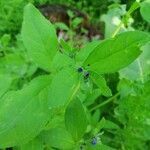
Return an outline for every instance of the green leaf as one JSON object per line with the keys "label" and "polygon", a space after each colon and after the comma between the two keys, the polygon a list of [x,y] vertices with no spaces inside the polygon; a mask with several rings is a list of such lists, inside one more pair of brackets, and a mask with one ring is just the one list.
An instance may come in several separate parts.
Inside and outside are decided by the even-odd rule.
{"label": "green leaf", "polygon": [[[115,110],[115,118],[124,125],[125,128],[118,130],[120,132],[117,132],[118,136],[122,136],[123,140],[124,138],[123,143],[125,149],[147,149],[147,142],[150,138],[150,113],[149,109],[150,103],[150,83],[149,81],[144,84],[142,84],[143,88],[143,92],[142,93],[138,93],[136,96],[130,95],[119,100],[120,102],[118,106]],[[120,142],[121,144],[122,142],[122,141]]]}
{"label": "green leaf", "polygon": [[74,17],[74,12],[70,10],[68,10],[67,13],[71,19]]}
{"label": "green leaf", "polygon": [[75,59],[76,59],[77,62],[82,64],[87,58],[89,55],[100,43],[99,41],[94,41],[89,43],[88,43],[82,48],[80,50],[77,54]]}
{"label": "green leaf", "polygon": [[115,149],[106,145],[99,143],[95,145],[90,144],[92,145],[89,144],[87,150],[115,150]]}
{"label": "green leaf", "polygon": [[97,126],[95,125],[99,122],[101,114],[100,110],[97,110],[92,114],[91,119],[90,121],[93,126]]}
{"label": "green leaf", "polygon": [[58,51],[55,56],[52,63],[51,68],[52,68],[52,72],[56,72],[59,71],[64,68],[71,66],[72,66],[76,63],[73,61],[74,60],[70,58],[70,57],[63,53],[61,53]]}
{"label": "green leaf", "polygon": [[150,23],[150,0],[146,0],[141,3],[141,7],[140,12],[142,16],[146,21]]}
{"label": "green leaf", "polygon": [[62,39],[60,39],[60,44],[64,52],[70,53],[73,49],[69,44],[70,43],[68,43]]}
{"label": "green leaf", "polygon": [[0,148],[10,147],[23,144],[26,143],[31,140],[41,132],[48,120],[49,114],[47,103],[48,99],[47,100],[47,95],[48,91],[47,86],[50,84],[51,80],[49,76],[41,76],[33,80],[21,90],[15,91],[11,91],[4,95],[0,101]]}
{"label": "green leaf", "polygon": [[10,34],[4,34],[0,39],[0,45],[1,45],[5,48],[9,45],[11,38]]}
{"label": "green leaf", "polygon": [[118,84],[117,89],[119,91],[120,95],[121,98],[126,97],[130,95],[135,95],[136,93],[134,90],[134,85],[132,81],[130,80],[128,80],[124,78],[120,80]]}
{"label": "green leaf", "polygon": [[83,106],[80,100],[76,99],[72,100],[74,101],[71,101],[66,110],[65,115],[65,124],[67,129],[71,134],[75,141],[80,141],[83,136],[87,128],[88,123],[87,118],[84,107]]}
{"label": "green leaf", "polygon": [[47,71],[50,71],[50,66],[54,56],[55,55],[57,50],[58,50],[58,44],[56,35],[55,30],[52,24],[42,16],[38,10],[31,4],[29,4],[25,7],[24,12],[24,19],[22,27],[22,34],[23,42],[26,48],[29,55],[33,60],[33,61],[37,63],[39,67]]}
{"label": "green leaf", "polygon": [[141,53],[140,48],[140,47],[148,41],[150,40],[150,38],[149,34],[139,31],[130,31],[117,35],[116,37],[106,40],[105,40],[98,45],[90,54],[89,56],[84,63],[84,66],[90,65],[89,68],[89,69],[94,71],[100,74],[109,73],[115,72],[125,67],[135,60],[140,54]]}
{"label": "green leaf", "polygon": [[101,91],[98,87],[97,89],[95,89],[90,93],[87,95],[87,98],[85,102],[84,102],[86,106],[88,106],[92,104],[92,102],[93,104],[95,100],[100,96],[101,96]]}
{"label": "green leaf", "polygon": [[110,97],[108,96],[112,96],[111,90],[110,89],[107,85],[105,79],[100,75],[93,72],[91,72],[91,76],[90,76],[94,83],[98,86],[101,91],[102,95]]}
{"label": "green leaf", "polygon": [[51,147],[60,149],[67,150],[73,149],[74,145],[74,141],[73,141],[72,137],[69,132],[68,133],[65,129],[61,128],[53,128],[47,131],[42,133],[42,136],[46,145],[46,147]]}
{"label": "green leaf", "polygon": [[73,28],[74,28],[74,29],[78,27],[78,25],[82,23],[83,19],[84,18],[76,17],[77,18],[73,19],[71,23]]}
{"label": "green leaf", "polygon": [[103,118],[97,123],[95,131],[97,131],[97,133],[102,129],[103,129],[106,123],[106,122],[105,118]]}
{"label": "green leaf", "polygon": [[109,120],[105,120],[105,123],[104,128],[107,129],[119,129],[119,126],[115,123]]}
{"label": "green leaf", "polygon": [[24,145],[22,145],[18,148],[21,150],[43,150],[44,148],[44,146],[41,139],[40,138],[36,138],[34,139],[28,143]]}
{"label": "green leaf", "polygon": [[46,125],[45,130],[47,130],[58,127],[64,127],[64,109],[63,112],[59,111],[59,113],[55,114],[54,115],[52,110],[51,112],[52,116],[51,114],[51,119],[49,121]]}
{"label": "green leaf", "polygon": [[0,99],[3,95],[4,94],[9,90],[9,89],[11,85],[13,78],[9,75],[4,74],[0,74]]}
{"label": "green leaf", "polygon": [[69,28],[65,23],[59,22],[57,22],[53,25],[55,25],[56,29],[64,30],[68,31],[69,29]]}
{"label": "green leaf", "polygon": [[80,86],[80,81],[79,83],[78,75],[77,71],[71,68],[65,68],[54,75],[52,82],[49,89],[49,100],[48,104],[50,109],[52,108],[56,108],[61,107],[68,104],[74,97],[78,90]]}
{"label": "green leaf", "polygon": [[16,53],[12,53],[8,54],[4,57],[0,59],[0,69],[2,69],[1,73],[2,72],[10,74],[15,74],[22,77],[27,71],[28,67],[26,62],[25,60],[20,54]]}
{"label": "green leaf", "polygon": [[143,83],[147,81],[148,77],[150,74],[150,49],[149,51],[150,47],[150,43],[147,44],[141,48],[142,52],[142,54],[131,64],[125,68],[119,71],[120,76],[121,80],[123,78],[135,81],[141,81]]}

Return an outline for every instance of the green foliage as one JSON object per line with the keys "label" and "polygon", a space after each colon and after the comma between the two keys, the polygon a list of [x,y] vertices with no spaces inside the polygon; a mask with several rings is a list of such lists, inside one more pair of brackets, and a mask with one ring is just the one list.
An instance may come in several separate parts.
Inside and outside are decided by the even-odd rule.
{"label": "green foliage", "polygon": [[78,80],[77,72],[76,72],[71,68],[65,68],[59,72],[53,77],[52,82],[50,86],[48,96],[49,94],[49,100],[48,104],[50,109],[60,107],[68,104],[74,97],[78,90],[80,86],[80,84]]}
{"label": "green foliage", "polygon": [[28,55],[36,62],[39,67],[47,71],[50,71],[50,67],[51,65],[52,59],[56,53],[56,52],[58,48],[57,38],[56,35],[53,25],[41,15],[39,11],[37,11],[35,7],[34,7],[30,4],[29,4],[25,7],[24,14],[24,21],[22,27],[22,36],[24,44],[28,52]]}
{"label": "green foliage", "polygon": [[[113,6],[109,6],[109,10],[108,10],[107,14],[103,14],[101,17],[101,22],[102,20],[105,24],[105,33],[104,31],[105,35],[104,33],[105,38],[110,38],[118,25],[119,25],[121,21],[121,17],[126,13],[126,5],[121,5],[123,6],[117,5],[111,5]],[[122,26],[120,32],[122,32],[126,30],[124,26]],[[129,25],[129,22],[128,23]]]}
{"label": "green foliage", "polygon": [[18,146],[18,150],[20,149],[23,150],[43,150],[43,144],[40,138],[35,138],[35,139],[26,144],[22,145],[19,147]]}
{"label": "green foliage", "polygon": [[34,137],[39,134],[48,120],[48,108],[47,104],[48,100],[47,93],[47,87],[51,81],[49,77],[47,76],[42,76],[33,80],[30,84],[25,86],[23,89],[16,91],[12,91],[8,92],[1,98],[0,105],[0,136],[1,148],[15,146],[23,144],[29,141]]}
{"label": "green foliage", "polygon": [[[19,28],[18,24],[13,28],[12,23],[10,29],[9,34],[4,34],[0,39],[0,136],[0,148],[5,149],[10,147],[14,150],[51,150],[55,149],[62,150],[111,150],[115,149],[124,150],[150,150],[150,115],[149,111],[150,87],[150,57],[149,50],[150,35],[146,31],[138,31],[129,23],[133,12],[141,6],[140,10],[144,19],[148,21],[149,14],[147,12],[149,5],[145,5],[146,1],[139,3],[135,2],[128,11],[125,10],[126,6],[118,4],[111,5],[108,13],[104,12],[105,14],[102,19],[105,23],[105,39],[100,41],[93,41],[86,44],[81,47],[72,47],[76,42],[72,39],[73,31],[83,20],[79,17],[75,18],[72,12],[68,12],[70,19],[70,27],[60,23],[55,24],[56,28],[65,30],[71,39],[67,41],[57,39],[55,28],[47,19],[43,17],[36,7],[30,3],[25,6],[21,34],[16,35],[16,41],[12,36]],[[6,22],[2,21],[2,23],[6,24],[6,28],[0,24],[0,34],[7,33],[8,25],[11,21],[10,20],[14,14],[18,18],[14,12]],[[10,14],[13,5],[16,4],[16,8],[20,2],[19,8],[24,6],[27,1],[15,1],[11,2],[14,4],[7,9]],[[112,18],[116,16],[120,19],[120,24],[116,25],[112,24]],[[31,1],[37,3],[42,4],[50,1],[40,0],[42,1]],[[94,1],[85,2],[85,5],[95,4]],[[74,4],[74,0],[67,2]],[[21,20],[22,16],[17,13]],[[81,8],[81,1],[78,7]],[[2,0],[0,4],[5,2]]]}
{"label": "green foliage", "polygon": [[13,80],[14,79],[10,76],[6,74],[5,76],[5,74],[1,74],[0,77],[0,84],[1,82],[0,87],[0,97],[2,97],[9,89]]}
{"label": "green foliage", "polygon": [[43,138],[45,142],[47,147],[52,147],[60,149],[64,149],[68,150],[73,149],[75,143],[74,142],[71,135],[64,129],[60,128],[53,128],[43,133]]}
{"label": "green foliage", "polygon": [[12,0],[4,1],[6,0],[1,0],[0,3],[0,21],[1,19],[0,24],[0,36],[1,36],[5,33],[14,32],[14,34],[20,30],[22,19],[23,9],[22,9],[26,2],[21,0],[22,1],[16,0]]}
{"label": "green foliage", "polygon": [[[68,106],[65,113],[65,122],[67,130],[69,131],[76,142],[80,140],[83,136],[86,130],[88,124],[86,114],[83,106],[80,100],[76,99],[74,99]],[[80,128],[79,126],[80,124]]]}
{"label": "green foliage", "polygon": [[101,91],[101,93],[105,96],[109,96],[107,97],[112,96],[111,90],[109,88],[106,83],[105,79],[101,76],[93,72],[91,73],[91,77],[94,83],[98,86]]}
{"label": "green foliage", "polygon": [[149,68],[150,64],[149,63],[150,54],[149,47],[150,49],[150,44],[147,44],[141,48],[142,52],[142,54],[131,64],[126,68],[122,69],[120,72],[120,77],[123,78],[130,79],[128,80],[140,81],[144,83],[145,82],[148,80],[148,77],[150,73],[149,70],[150,72]]}
{"label": "green foliage", "polygon": [[[123,138],[123,143],[126,149],[148,149],[147,144],[148,141],[150,140],[149,135],[150,131],[149,117],[150,116],[149,109],[149,97],[150,97],[149,93],[150,83],[148,82],[144,84],[144,86],[143,91],[141,95],[138,94],[137,96],[129,96],[120,100],[120,104],[116,110],[115,113],[120,122],[122,122],[124,126],[123,129],[119,129],[119,132],[116,133],[120,135],[118,136],[121,138]],[[132,140],[132,144],[131,142]]]}
{"label": "green foliage", "polygon": [[99,45],[100,42],[98,41],[94,41],[89,43],[88,43],[77,53],[76,57],[76,61],[80,63],[81,63],[81,66],[87,58],[94,49],[95,48]]}
{"label": "green foliage", "polygon": [[150,0],[147,0],[141,3],[141,7],[140,11],[142,16],[146,21],[150,23],[150,17],[149,13],[150,7]]}
{"label": "green foliage", "polygon": [[101,74],[115,72],[128,65],[139,56],[140,52],[140,46],[148,41],[149,41],[150,37],[147,33],[145,33],[138,31],[129,31],[131,32],[126,32],[116,36],[115,38],[111,39],[105,40],[98,45],[90,54],[86,60],[85,59],[84,66],[85,66],[89,64],[90,71],[91,70],[95,71]]}

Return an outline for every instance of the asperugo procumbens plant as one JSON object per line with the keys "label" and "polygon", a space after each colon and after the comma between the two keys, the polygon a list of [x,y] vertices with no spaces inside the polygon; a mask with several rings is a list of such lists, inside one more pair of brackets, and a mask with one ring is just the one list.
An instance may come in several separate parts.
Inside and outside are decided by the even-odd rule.
{"label": "asperugo procumbens plant", "polygon": [[[116,35],[118,32],[121,25],[115,31],[112,38],[106,39],[102,41],[96,41],[89,43],[78,51],[75,49],[70,47],[66,42],[62,40],[58,42],[55,30],[52,24],[42,16],[40,12],[31,4],[28,4],[24,10],[24,18],[21,32],[24,45],[27,51],[29,57],[38,67],[47,73],[34,78],[27,84],[20,89],[6,92],[5,90],[0,93],[1,98],[0,103],[0,148],[15,147],[20,150],[28,150],[33,149],[37,150],[52,149],[68,150],[101,149],[112,149],[102,143],[101,138],[102,133],[101,130],[107,122],[103,117],[99,122],[98,111],[91,116],[91,112],[104,105],[120,94],[112,94],[110,89],[107,85],[104,76],[104,74],[116,72],[121,69],[127,66],[137,58],[141,53],[140,48],[150,40],[150,36],[146,33],[139,31],[129,31]],[[95,106],[89,110],[89,104],[93,103],[96,97],[101,95],[108,97],[113,96],[101,104]],[[136,9],[137,5],[136,7],[132,7],[125,16],[122,21]],[[8,80],[4,84],[10,84]]]}

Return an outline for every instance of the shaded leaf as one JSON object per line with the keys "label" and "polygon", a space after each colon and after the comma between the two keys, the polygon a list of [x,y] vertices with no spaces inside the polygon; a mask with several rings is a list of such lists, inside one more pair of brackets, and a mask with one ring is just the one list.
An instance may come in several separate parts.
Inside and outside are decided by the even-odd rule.
{"label": "shaded leaf", "polygon": [[44,146],[41,139],[40,138],[36,138],[34,139],[28,143],[19,147],[20,150],[43,150],[44,148]]}
{"label": "shaded leaf", "polygon": [[140,11],[142,16],[146,21],[150,23],[150,0],[146,0],[141,3],[141,7]]}
{"label": "shaded leaf", "polygon": [[22,77],[27,71],[28,67],[26,62],[24,58],[19,54],[15,53],[16,54],[12,53],[10,54],[8,54],[4,57],[0,59],[0,68],[1,72],[7,73],[10,74],[15,74]]}
{"label": "shaded leaf", "polygon": [[13,78],[9,75],[4,74],[0,74],[0,99],[3,95],[4,94],[9,90],[9,89],[11,85]]}
{"label": "shaded leaf", "polygon": [[75,141],[77,141],[81,140],[81,139],[85,132],[88,124],[87,119],[87,117],[83,106],[80,100],[76,99],[72,100],[74,101],[71,101],[66,110],[65,115],[65,122],[67,130],[70,132]]}
{"label": "shaded leaf", "polygon": [[91,76],[90,76],[94,83],[98,86],[101,91],[102,95],[110,97],[108,96],[112,96],[111,90],[110,89],[107,85],[105,79],[100,75],[93,72],[91,72]]}
{"label": "shaded leaf", "polygon": [[87,105],[88,106],[94,103],[95,100],[100,96],[101,96],[101,90],[97,88],[98,89],[95,89],[91,92],[93,93],[88,94],[87,97],[86,101],[84,102],[86,106]]}
{"label": "shaded leaf", "polygon": [[71,135],[64,129],[62,128],[53,128],[47,131],[42,133],[42,137],[44,138],[44,141],[46,145],[46,147],[51,147],[65,150],[69,150],[73,148],[75,143],[74,142]]}
{"label": "shaded leaf", "polygon": [[115,149],[106,145],[99,143],[95,145],[90,144],[92,145],[89,144],[87,150],[115,150]]}

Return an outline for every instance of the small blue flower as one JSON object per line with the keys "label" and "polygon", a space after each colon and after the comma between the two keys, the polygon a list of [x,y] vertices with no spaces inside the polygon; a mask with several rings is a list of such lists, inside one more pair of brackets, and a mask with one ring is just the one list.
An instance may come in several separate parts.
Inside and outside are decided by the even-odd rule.
{"label": "small blue flower", "polygon": [[81,67],[79,67],[78,70],[79,73],[83,72],[83,68]]}
{"label": "small blue flower", "polygon": [[89,72],[85,72],[84,74],[84,78],[87,79],[90,75],[90,73]]}
{"label": "small blue flower", "polygon": [[91,142],[92,145],[96,145],[97,143],[97,139],[98,138],[94,137]]}

